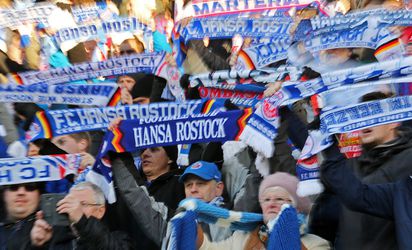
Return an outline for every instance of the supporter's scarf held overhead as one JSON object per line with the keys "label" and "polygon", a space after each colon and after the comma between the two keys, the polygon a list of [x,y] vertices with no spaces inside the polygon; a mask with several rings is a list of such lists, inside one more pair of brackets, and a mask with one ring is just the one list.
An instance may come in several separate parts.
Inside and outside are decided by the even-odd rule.
{"label": "supporter's scarf held overhead", "polygon": [[[171,220],[171,233],[167,248],[169,250],[177,250],[196,249],[197,231],[197,221],[224,227],[228,227],[233,230],[238,230],[250,232],[263,223],[263,216],[260,214],[244,212],[232,211],[212,205],[206,203],[201,200],[192,198],[188,198],[180,202],[179,207],[186,210],[174,216]],[[269,231],[269,236],[266,249],[271,250],[297,250],[301,249],[300,233],[298,216],[295,208],[285,203],[282,207],[277,217],[268,223]]]}
{"label": "supporter's scarf held overhead", "polygon": [[136,17],[117,17],[117,18],[106,20],[102,20],[99,22],[94,21],[93,23],[89,24],[79,24],[75,27],[67,27],[57,30],[55,34],[53,35],[54,39],[58,44],[69,41],[74,42],[83,42],[87,40],[94,40],[99,38],[102,36],[104,37],[108,35],[116,35],[116,33],[130,32],[133,33],[147,33],[151,34],[152,30],[146,24],[140,23]]}
{"label": "supporter's scarf held overhead", "polygon": [[401,96],[390,98],[385,99],[356,104],[327,111],[321,114],[321,122],[320,131],[325,134],[329,135],[339,133],[345,133],[360,130],[367,128],[390,123],[400,122],[412,119],[412,96]]}
{"label": "supporter's scarf held overhead", "polygon": [[[260,1],[252,0],[236,1],[235,4],[233,2],[224,0],[204,0],[200,1],[194,0],[191,1],[177,0],[175,2],[175,22],[179,22],[183,19],[190,17],[198,17],[219,16],[233,14],[242,14],[249,13],[249,15],[253,15],[253,13],[258,13],[267,16],[277,16],[286,15],[282,12],[285,12],[292,8],[295,8],[299,10],[309,6],[309,5],[318,3],[311,0],[297,0],[285,2],[281,1],[265,0]],[[319,6],[321,14],[325,14],[321,7]]]}
{"label": "supporter's scarf held overhead", "polygon": [[[340,70],[323,74],[318,78],[303,82],[285,82],[279,91],[269,98],[265,99],[262,105],[253,114],[240,138],[242,140],[256,151],[262,154],[266,157],[272,157],[274,150],[274,145],[273,141],[277,134],[277,129],[279,125],[279,117],[276,116],[275,110],[281,105],[286,105],[291,104],[306,97],[335,89],[339,87],[346,88],[377,84],[389,84],[399,82],[411,82],[410,76],[412,57],[405,58],[370,64],[354,68]],[[361,83],[358,83],[373,78],[383,79],[376,81]],[[260,138],[259,143],[256,142],[255,138]]]}
{"label": "supporter's scarf held overhead", "polygon": [[1,168],[0,173],[0,186],[5,185],[9,185],[23,183],[36,182],[51,181],[63,179],[66,176],[72,174],[77,174],[81,160],[81,156],[76,154],[69,154],[65,155],[54,155],[30,157],[0,159],[0,164]]}
{"label": "supporter's scarf held overhead", "polygon": [[0,102],[27,103],[52,104],[65,104],[90,106],[94,105],[99,106],[114,106],[120,99],[120,89],[116,83],[103,82],[96,84],[70,84],[50,85],[42,83],[41,84],[23,85],[10,84],[4,85],[0,85]]}
{"label": "supporter's scarf held overhead", "polygon": [[121,121],[119,127],[107,133],[104,140],[103,155],[108,151],[123,152],[133,152],[140,149],[150,147],[197,143],[206,142],[219,141],[238,140],[240,134],[243,130],[247,121],[252,113],[252,109],[243,109],[245,110],[223,111],[213,111],[207,114],[192,115],[171,119],[164,119],[161,117],[154,117],[149,119],[129,120]]}
{"label": "supporter's scarf held overhead", "polygon": [[[158,75],[162,74],[161,70],[165,64],[165,53],[144,53],[142,54],[138,54],[108,59],[109,60],[98,62],[89,62],[76,64],[66,67],[52,69],[45,71],[31,71],[19,73],[17,75],[20,79],[24,85],[39,83],[43,83],[52,84],[63,83],[81,80],[93,79],[98,77],[115,76],[133,73],[143,72]],[[10,79],[11,81],[15,81],[14,79]]]}
{"label": "supporter's scarf held overhead", "polygon": [[182,29],[180,29],[180,35],[186,44],[189,40],[197,40],[202,39],[206,36],[212,39],[226,39],[231,38],[237,34],[240,34],[245,37],[259,38],[260,37],[268,37],[276,39],[282,39],[289,38],[290,34],[290,29],[293,24],[293,19],[289,17],[263,17],[257,18],[249,17],[225,16],[219,16],[215,17],[199,18],[192,19],[190,23]]}
{"label": "supporter's scarf held overhead", "polygon": [[51,138],[55,136],[63,135],[73,133],[98,130],[107,128],[112,120],[118,117],[125,120],[146,119],[157,119],[161,116],[163,121],[170,119],[175,119],[181,117],[186,117],[193,114],[205,114],[214,110],[222,109],[224,101],[206,100],[194,100],[180,103],[176,102],[171,102],[153,103],[141,105],[120,106],[99,108],[66,109],[62,110],[52,110],[37,112],[31,125],[30,129],[27,134],[27,138],[31,141],[42,138]]}

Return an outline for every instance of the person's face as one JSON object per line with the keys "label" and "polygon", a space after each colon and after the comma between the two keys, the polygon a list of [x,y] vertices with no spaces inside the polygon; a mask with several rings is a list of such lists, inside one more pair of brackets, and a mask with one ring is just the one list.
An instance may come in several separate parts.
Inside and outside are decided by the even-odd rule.
{"label": "person's face", "polygon": [[195,198],[208,202],[212,201],[215,198],[222,195],[223,191],[223,184],[222,182],[218,182],[214,180],[207,181],[200,178],[194,175],[189,175],[184,182],[184,185],[186,198]]}
{"label": "person's face", "polygon": [[4,194],[4,200],[8,217],[13,220],[19,220],[24,218],[35,212],[39,204],[40,198],[40,193],[35,184],[29,183],[28,184],[12,185],[6,188]]}
{"label": "person's face", "polygon": [[82,210],[85,216],[88,217],[92,216],[98,219],[102,218],[105,212],[105,204],[98,204],[95,199],[94,193],[91,189],[87,189],[79,190],[73,189],[70,191],[70,195],[77,199],[80,202],[82,206]]}
{"label": "person's face", "polygon": [[368,148],[372,148],[378,145],[380,145],[395,139],[396,137],[396,128],[400,125],[396,123],[391,123],[393,124],[386,124],[360,130],[359,136],[362,146]]}
{"label": "person's face", "polygon": [[276,218],[281,209],[282,204],[292,204],[292,200],[290,195],[284,188],[278,187],[272,187],[265,190],[260,201],[260,206],[261,206],[264,219],[264,222],[267,223],[273,219]]}
{"label": "person's face", "polygon": [[343,63],[349,60],[352,53],[350,49],[343,48],[339,48],[337,49],[332,49],[321,51],[320,56],[321,62],[330,64],[337,65],[341,63]]}
{"label": "person's face", "polygon": [[137,42],[136,42],[131,39],[129,39],[125,41],[119,46],[119,52],[120,56],[123,56],[135,54],[143,52],[143,49],[138,46]]}
{"label": "person's face", "polygon": [[24,52],[25,51],[21,48],[20,41],[20,36],[16,35],[15,34],[8,45],[8,47],[7,54],[10,59],[20,64],[23,64]]}
{"label": "person's face", "polygon": [[79,142],[77,141],[72,137],[68,135],[63,135],[61,136],[57,136],[52,139],[52,142],[57,146],[65,151],[70,154],[80,153],[85,152],[86,148],[87,148],[84,142],[80,141]]}
{"label": "person's face", "polygon": [[97,42],[94,40],[88,40],[90,41],[85,41],[84,43],[85,51],[87,56],[87,60],[90,61],[92,60],[93,53],[95,49],[97,46]]}
{"label": "person's face", "polygon": [[39,154],[40,148],[36,145],[34,143],[30,142],[28,147],[27,156],[29,157],[34,156],[38,156]]}
{"label": "person's face", "polygon": [[136,82],[135,81],[132,77],[128,76],[120,76],[117,82],[119,84],[120,88],[125,88],[130,93],[132,89]]}
{"label": "person's face", "polygon": [[169,171],[170,169],[169,164],[171,164],[172,163],[163,147],[155,147],[151,148],[148,148],[143,151],[141,155],[142,164],[142,168],[143,172],[149,181],[156,179],[159,176]]}

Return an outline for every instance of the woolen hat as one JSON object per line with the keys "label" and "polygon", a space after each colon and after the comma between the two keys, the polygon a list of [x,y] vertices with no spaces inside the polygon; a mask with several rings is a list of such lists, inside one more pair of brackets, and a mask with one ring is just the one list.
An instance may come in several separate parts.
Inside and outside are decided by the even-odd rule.
{"label": "woolen hat", "polygon": [[290,194],[292,198],[296,203],[296,207],[299,212],[308,213],[310,209],[310,200],[306,197],[300,197],[296,194],[297,188],[299,181],[296,177],[288,173],[284,172],[277,172],[273,174],[265,177],[261,183],[259,189],[259,200],[261,200],[263,194],[266,189],[273,187],[282,187]]}

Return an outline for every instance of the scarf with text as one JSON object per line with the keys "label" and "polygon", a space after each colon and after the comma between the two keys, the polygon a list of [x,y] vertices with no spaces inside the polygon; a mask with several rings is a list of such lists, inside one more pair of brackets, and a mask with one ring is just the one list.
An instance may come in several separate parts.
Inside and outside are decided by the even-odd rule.
{"label": "scarf with text", "polygon": [[32,182],[38,182],[59,180],[70,174],[77,174],[80,165],[81,159],[80,155],[74,154],[68,154],[66,155],[54,155],[30,157],[0,159],[1,172],[0,179],[0,185],[7,185]]}
{"label": "scarf with text", "polygon": [[27,134],[28,140],[35,140],[41,138],[50,138],[61,135],[86,131],[98,130],[107,128],[112,120],[119,117],[125,120],[131,120],[144,119],[146,120],[162,118],[162,120],[175,119],[175,118],[188,116],[194,114],[207,113],[211,111],[219,109],[223,107],[223,102],[212,100],[195,100],[181,103],[174,102],[152,103],[151,104],[122,106],[99,108],[65,109],[66,110],[53,110],[37,112]]}
{"label": "scarf with text", "polygon": [[249,118],[252,113],[252,109],[243,109],[245,110],[223,111],[214,110],[206,114],[189,115],[171,119],[160,117],[155,117],[147,119],[129,120],[123,120],[118,127],[113,130],[108,132],[105,137],[102,150],[102,155],[109,151],[122,152],[133,152],[140,149],[151,147],[208,142],[219,141],[238,140],[240,134],[243,130]]}
{"label": "scarf with text", "polygon": [[[367,85],[388,84],[399,82],[410,82],[409,72],[411,69],[410,62],[412,62],[412,57],[405,58],[382,62],[374,63],[354,68],[344,69],[326,73],[318,78],[302,82],[287,82],[283,83],[282,88],[271,97],[264,99],[263,104],[258,108],[252,116],[240,138],[257,152],[262,154],[266,157],[272,157],[274,150],[274,146],[273,141],[277,134],[277,128],[279,125],[279,118],[275,110],[281,105],[287,105],[310,96],[335,89],[342,86],[342,88],[355,88]],[[355,83],[372,79],[381,78],[382,80],[367,82],[355,85]],[[254,139],[255,137],[261,138],[258,144]]]}
{"label": "scarf with text", "polygon": [[86,84],[67,84],[53,85],[43,84],[21,85],[12,84],[0,85],[0,102],[26,103],[55,104],[89,105],[106,106],[111,106],[116,105],[120,98],[120,89],[116,83],[108,83]]}
{"label": "scarf with text", "polygon": [[[152,73],[150,74],[160,75],[163,67],[167,64],[165,61],[165,53],[142,53],[144,54],[139,54],[122,57],[112,58],[104,61],[96,62],[90,62],[75,64],[68,67],[57,68],[44,71],[30,71],[16,74],[21,82],[26,85],[30,84],[41,83],[53,84],[71,82],[71,81],[86,80],[101,77],[122,75],[127,74],[141,72]],[[10,81],[16,81],[12,77]]]}

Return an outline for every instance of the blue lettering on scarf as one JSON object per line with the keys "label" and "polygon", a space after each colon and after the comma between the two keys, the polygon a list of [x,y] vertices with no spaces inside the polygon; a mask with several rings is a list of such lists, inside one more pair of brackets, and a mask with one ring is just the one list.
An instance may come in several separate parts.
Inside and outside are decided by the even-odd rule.
{"label": "blue lettering on scarf", "polygon": [[390,105],[390,110],[392,111],[401,109],[410,108],[412,106],[408,97],[409,96],[403,96],[396,99],[389,99],[388,101]]}
{"label": "blue lettering on scarf", "polygon": [[50,166],[48,165],[41,167],[27,167],[20,169],[19,174],[20,172],[20,178],[24,180],[38,178],[46,178],[50,177]]}
{"label": "blue lettering on scarf", "polygon": [[114,87],[116,86],[105,86],[81,85],[72,85],[66,84],[64,85],[55,85],[55,93],[58,94],[63,94],[84,95],[97,95],[110,97]]}
{"label": "blue lettering on scarf", "polygon": [[90,37],[95,36],[98,34],[96,25],[92,24],[92,25],[81,26],[72,28],[65,28],[58,31],[56,33],[54,36],[59,43],[70,40],[76,40],[82,37]]}
{"label": "blue lettering on scarf", "polygon": [[11,182],[12,180],[12,174],[10,169],[6,169],[4,170],[0,170],[0,184],[4,182]]}
{"label": "blue lettering on scarf", "polygon": [[224,128],[225,123],[227,122],[228,118],[220,118],[212,120],[200,120],[194,121],[180,122],[176,123],[177,132],[177,136],[176,140],[177,142],[184,141],[200,139],[221,138],[225,138],[226,136]]}

